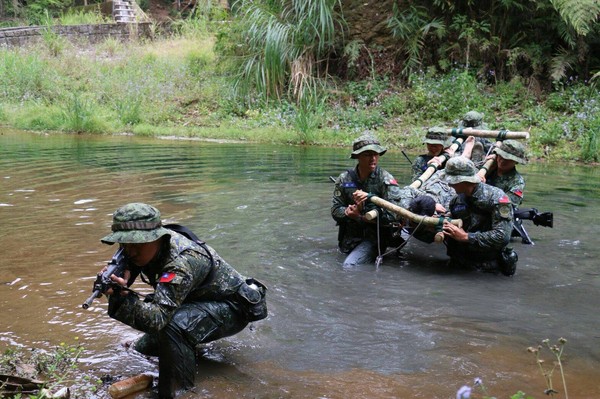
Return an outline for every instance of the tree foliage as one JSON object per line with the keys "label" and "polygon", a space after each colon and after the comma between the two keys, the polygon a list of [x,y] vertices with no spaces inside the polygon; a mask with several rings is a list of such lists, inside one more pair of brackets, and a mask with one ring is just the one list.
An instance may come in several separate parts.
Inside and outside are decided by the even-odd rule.
{"label": "tree foliage", "polygon": [[339,6],[338,0],[270,0],[265,1],[237,1],[232,8],[237,22],[243,27],[237,38],[243,46],[240,56],[241,64],[237,88],[246,93],[252,85],[267,98],[281,98],[286,93],[297,101],[303,101],[315,95],[320,77],[326,74],[328,56],[333,51],[337,33],[341,31],[336,26],[341,22],[334,7]]}
{"label": "tree foliage", "polygon": [[374,53],[385,52],[391,57],[406,82],[415,71],[432,69],[442,71],[459,68],[474,74],[482,81],[491,84],[518,78],[536,86],[549,88],[562,80],[575,76],[587,81],[600,70],[600,0],[492,0],[480,1],[418,0],[407,3],[399,1],[389,2],[388,35],[394,39],[394,44],[384,49],[351,32],[353,27],[344,25],[342,15],[353,12],[356,2],[339,0],[238,0],[235,15],[244,25],[241,35],[240,54],[243,60],[242,81],[250,83],[268,98],[279,98],[286,93],[298,98],[315,87],[316,78],[328,71],[327,67],[332,59],[346,59],[347,65],[356,65],[358,56],[370,57],[365,63],[373,65]]}
{"label": "tree foliage", "polygon": [[600,1],[596,0],[551,0],[551,3],[560,15],[564,21],[580,35],[585,36],[589,34],[593,29],[594,23],[597,23],[600,16]]}

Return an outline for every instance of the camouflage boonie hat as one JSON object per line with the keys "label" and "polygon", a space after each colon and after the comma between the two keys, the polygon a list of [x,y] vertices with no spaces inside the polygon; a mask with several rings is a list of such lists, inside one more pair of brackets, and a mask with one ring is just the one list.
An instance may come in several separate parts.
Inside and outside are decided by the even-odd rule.
{"label": "camouflage boonie hat", "polygon": [[373,151],[377,152],[380,156],[386,154],[384,153],[388,150],[384,147],[383,147],[375,136],[369,133],[365,133],[358,138],[353,142],[353,151],[351,154],[350,158],[354,159],[358,158],[359,154],[366,151]]}
{"label": "camouflage boonie hat", "polygon": [[464,127],[477,127],[483,124],[483,114],[480,113],[476,111],[468,111],[463,117],[461,124]]}
{"label": "camouflage boonie hat", "polygon": [[457,156],[459,157],[454,157],[447,161],[445,168],[445,172],[446,174],[445,179],[448,184],[457,184],[463,182],[476,183],[480,183],[481,179],[477,176],[476,177],[477,170],[473,162],[469,159],[463,156]]}
{"label": "camouflage boonie hat", "polygon": [[424,139],[422,143],[429,144],[439,144],[445,147],[448,142],[449,137],[444,128],[440,127],[433,127],[428,130]]}
{"label": "camouflage boonie hat", "polygon": [[526,164],[527,162],[525,147],[523,144],[516,140],[504,140],[500,146],[495,148],[493,152],[501,156],[502,158],[514,161],[520,164]]}
{"label": "camouflage boonie hat", "polygon": [[170,231],[162,226],[161,217],[159,210],[152,206],[142,203],[130,203],[116,210],[113,215],[113,222],[111,228],[112,232],[100,240],[101,242],[110,245],[117,243],[146,243],[155,241],[165,235],[170,235]]}

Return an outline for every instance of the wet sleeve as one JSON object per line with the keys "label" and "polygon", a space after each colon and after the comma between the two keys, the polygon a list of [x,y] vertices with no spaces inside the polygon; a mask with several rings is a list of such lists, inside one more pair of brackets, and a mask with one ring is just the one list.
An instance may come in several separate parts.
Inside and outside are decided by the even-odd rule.
{"label": "wet sleeve", "polygon": [[512,217],[513,219],[513,208],[510,203],[500,204],[496,203],[493,207],[492,211],[491,220],[492,225],[490,230],[469,233],[469,245],[473,246],[480,249],[489,249],[500,250],[506,246],[509,242],[513,226]]}
{"label": "wet sleeve", "polygon": [[[384,188],[383,199],[394,204],[399,205],[402,198],[402,192],[396,181],[390,173],[384,178]],[[387,210],[383,210],[384,219],[390,222],[396,221],[398,218],[398,216],[391,212]]]}
{"label": "wet sleeve", "polygon": [[[167,325],[174,314],[197,284],[198,281],[204,281],[211,269],[210,260],[194,252],[189,251],[182,254],[163,268],[163,273],[158,280],[153,300],[149,302],[145,302],[139,299],[134,295],[128,295],[115,300],[115,306],[111,310],[109,298],[109,316],[126,324],[138,330],[151,333],[159,331]],[[120,300],[120,304],[116,303]]]}
{"label": "wet sleeve", "polygon": [[422,156],[418,156],[413,162],[411,167],[412,169],[412,181],[414,181],[424,173],[423,167],[425,163],[423,158]]}
{"label": "wet sleeve", "polygon": [[510,187],[506,192],[507,196],[509,197],[511,202],[515,207],[519,207],[523,200],[523,196],[525,185],[524,179],[519,175],[518,178],[514,179],[511,183]]}
{"label": "wet sleeve", "polygon": [[338,221],[342,220],[346,218],[345,213],[345,209],[349,204],[347,200],[344,196],[344,192],[342,188],[342,179],[341,174],[336,180],[333,195],[332,201],[331,214],[334,220]]}

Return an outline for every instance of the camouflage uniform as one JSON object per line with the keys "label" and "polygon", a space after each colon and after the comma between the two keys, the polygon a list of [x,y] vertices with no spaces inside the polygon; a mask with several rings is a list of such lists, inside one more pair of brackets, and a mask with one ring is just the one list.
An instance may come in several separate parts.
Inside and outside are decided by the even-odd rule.
{"label": "camouflage uniform", "polygon": [[482,130],[488,130],[487,124],[483,123],[483,114],[476,111],[468,111],[463,117],[459,123],[459,128],[470,128]]}
{"label": "camouflage uniform", "polygon": [[[397,202],[400,198],[400,192],[397,182],[391,174],[378,166],[365,180],[359,181],[358,166],[342,173],[336,178],[332,201],[331,214],[339,226],[338,241],[340,250],[344,253],[349,254],[344,263],[347,266],[373,261],[377,254],[377,246],[378,240],[377,223],[371,223],[361,220],[355,220],[345,215],[346,207],[354,203],[352,194],[359,189],[391,202]],[[390,243],[391,233],[386,226],[395,221],[396,217],[389,211],[376,207],[371,203],[367,201],[363,209],[363,215],[374,208],[378,210],[381,242],[380,249],[384,250]],[[357,158],[359,153],[366,151],[375,151],[382,155],[386,151],[375,138],[369,135],[363,135],[354,142],[352,158]]]}
{"label": "camouflage uniform", "polygon": [[445,179],[445,170],[439,170],[423,183],[419,189],[425,194],[430,196],[439,204],[443,206],[448,210],[450,201],[456,194],[455,190],[449,186]]}
{"label": "camouflage uniform", "polygon": [[510,240],[512,228],[513,209],[508,198],[503,191],[495,187],[479,182],[474,164],[462,156],[450,160],[446,166],[447,180],[449,184],[456,184],[462,182],[468,182],[476,185],[472,195],[458,194],[451,200],[449,208],[452,217],[463,221],[463,230],[468,233],[468,242],[459,242],[449,237],[445,239],[447,246],[447,252],[453,263],[474,268],[485,271],[501,271],[505,274],[510,275],[514,273],[503,269],[501,257]]}
{"label": "camouflage uniform", "polygon": [[[444,149],[451,144],[451,139],[447,134],[445,129],[440,127],[433,127],[428,130],[423,141],[424,144],[437,144],[442,145]],[[429,167],[428,162],[434,157],[428,154],[423,154],[416,157],[412,163],[412,181],[414,181],[422,175]],[[442,154],[446,153],[442,149]]]}
{"label": "camouflage uniform", "polygon": [[[458,127],[461,129],[470,128],[481,130],[488,130],[488,126],[483,121],[483,114],[476,111],[468,111],[463,117],[459,123]],[[473,162],[477,164],[485,159],[485,154],[488,154],[491,150],[493,146],[493,142],[485,138],[476,137],[475,140],[476,146],[473,151],[472,158]],[[478,150],[475,149],[480,145],[481,150],[481,154],[477,154]],[[464,145],[460,147],[459,153],[463,153]]]}
{"label": "camouflage uniform", "polygon": [[[160,238],[162,244],[157,254],[149,263],[141,268],[128,261],[127,268],[132,275],[127,284],[132,284],[138,274],[154,288],[154,293],[141,300],[135,295],[109,294],[108,316],[146,333],[135,345],[135,349],[147,355],[159,355],[159,398],[174,397],[176,389],[193,387],[195,368],[195,346],[238,333],[251,321],[266,317],[265,287],[254,280],[245,278],[226,262],[211,248],[190,239],[161,225],[160,214],[156,208],[143,204],[127,204],[114,213],[113,233],[101,239],[104,243],[111,244],[117,242],[121,244],[150,242]],[[261,308],[262,314],[256,318],[257,307]]]}
{"label": "camouflage uniform", "polygon": [[[512,203],[515,208],[519,207],[522,203],[525,186],[525,181],[519,172],[515,168],[499,177],[497,169],[492,171],[486,178],[487,183],[503,190],[509,197]],[[497,147],[492,151],[505,159],[514,161],[519,164],[527,164],[527,158],[525,152],[525,148],[521,143],[516,140],[505,140]]]}
{"label": "camouflage uniform", "polygon": [[515,208],[520,206],[523,200],[523,194],[525,186],[525,182],[521,174],[517,172],[516,168],[511,171],[501,176],[498,175],[496,170],[492,171],[486,178],[487,184],[500,188],[502,190],[507,194]]}

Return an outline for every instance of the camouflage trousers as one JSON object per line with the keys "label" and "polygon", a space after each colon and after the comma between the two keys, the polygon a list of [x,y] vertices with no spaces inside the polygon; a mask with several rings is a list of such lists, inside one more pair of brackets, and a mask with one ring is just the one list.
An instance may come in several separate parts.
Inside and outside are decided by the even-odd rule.
{"label": "camouflage trousers", "polygon": [[235,304],[228,301],[220,302],[196,302],[183,304],[167,325],[156,334],[145,333],[135,344],[135,350],[147,356],[159,356],[159,399],[174,398],[178,389],[187,389],[193,387],[196,367],[196,347],[202,343],[206,343],[238,333],[248,324],[247,316]]}

